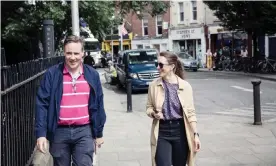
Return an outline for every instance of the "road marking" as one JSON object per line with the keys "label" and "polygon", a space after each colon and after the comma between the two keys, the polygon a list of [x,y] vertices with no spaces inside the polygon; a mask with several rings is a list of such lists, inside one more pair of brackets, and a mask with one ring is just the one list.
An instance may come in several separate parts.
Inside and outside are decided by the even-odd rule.
{"label": "road marking", "polygon": [[235,115],[242,116],[253,117],[253,115],[246,114],[235,112],[216,112],[217,114],[228,115]]}
{"label": "road marking", "polygon": [[[261,111],[266,111],[270,112],[271,111],[275,111],[276,109],[276,108],[266,108],[262,106],[261,109]],[[247,111],[252,110],[253,112],[254,108],[246,107],[242,107],[239,109],[249,110]]]}
{"label": "road marking", "polygon": [[[254,105],[250,105],[252,106],[245,107],[233,108],[228,110],[218,111],[220,112],[215,112],[215,114],[229,116],[243,117],[247,118],[250,117],[250,118],[254,117]],[[261,108],[261,113],[262,117],[266,123],[272,122],[276,122],[276,104],[274,105],[270,105],[266,103],[267,104],[262,105]]]}
{"label": "road marking", "polygon": [[275,105],[276,107],[276,103],[266,103],[264,104],[271,105]]}
{"label": "road marking", "polygon": [[[237,109],[233,109],[229,111],[233,112],[234,111],[239,112],[245,114],[243,113],[247,114],[248,114],[248,113],[253,115],[254,113],[254,111],[253,110],[249,110]],[[271,112],[261,109],[262,110],[261,114],[264,115],[275,115],[275,112]]]}
{"label": "road marking", "polygon": [[274,106],[260,106],[263,107],[268,108],[272,108],[276,109],[276,107]]}
{"label": "road marking", "polygon": [[[253,92],[253,89],[249,89],[238,86],[232,86],[230,87],[234,88],[244,91],[249,92]],[[262,94],[262,91],[259,92]]]}
{"label": "road marking", "polygon": [[274,119],[265,120],[265,122],[269,123],[272,122],[276,122],[276,118],[272,118]]}

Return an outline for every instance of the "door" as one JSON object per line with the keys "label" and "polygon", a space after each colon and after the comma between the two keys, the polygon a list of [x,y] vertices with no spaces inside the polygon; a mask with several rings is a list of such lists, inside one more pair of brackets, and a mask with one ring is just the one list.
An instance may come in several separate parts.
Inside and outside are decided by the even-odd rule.
{"label": "door", "polygon": [[276,46],[275,48],[276,42],[276,37],[269,37],[269,58],[276,60]]}

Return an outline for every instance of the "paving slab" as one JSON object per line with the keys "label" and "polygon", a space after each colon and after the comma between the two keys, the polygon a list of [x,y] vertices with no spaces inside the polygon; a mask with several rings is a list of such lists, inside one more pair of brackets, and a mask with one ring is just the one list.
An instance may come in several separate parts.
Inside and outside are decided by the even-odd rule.
{"label": "paving slab", "polygon": [[[252,166],[256,165],[265,166],[275,166],[276,160],[275,154],[276,154],[275,122],[269,123],[265,123],[260,126],[255,126],[246,118],[240,118],[207,114],[198,114],[198,128],[202,145],[202,150],[197,154],[196,161],[196,166],[241,166],[245,165]],[[145,112],[137,111],[133,108],[133,113],[127,113],[124,102],[122,101],[126,100],[126,96],[107,89],[103,88],[105,96],[105,107],[107,115],[107,120],[104,132],[104,136],[105,142],[102,148],[98,149],[98,166],[151,166],[150,149],[150,141],[151,119],[146,116]]]}

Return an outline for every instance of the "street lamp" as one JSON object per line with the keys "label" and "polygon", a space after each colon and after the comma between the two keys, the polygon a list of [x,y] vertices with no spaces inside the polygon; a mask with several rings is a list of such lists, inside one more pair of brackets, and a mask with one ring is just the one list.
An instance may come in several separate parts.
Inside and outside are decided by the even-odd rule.
{"label": "street lamp", "polygon": [[114,14],[111,18],[111,45],[112,49],[111,47],[112,52],[111,56],[112,54],[112,62],[114,62],[114,58],[113,53],[114,53],[113,46],[113,23],[115,18]]}
{"label": "street lamp", "polygon": [[79,23],[79,11],[78,0],[72,0],[71,3],[71,7],[72,23],[72,31],[74,35],[79,36],[80,36]]}

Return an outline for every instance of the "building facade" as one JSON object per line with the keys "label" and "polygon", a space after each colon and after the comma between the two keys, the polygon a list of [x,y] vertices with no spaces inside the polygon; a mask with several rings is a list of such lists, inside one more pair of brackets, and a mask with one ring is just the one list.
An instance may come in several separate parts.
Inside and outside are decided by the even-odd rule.
{"label": "building facade", "polygon": [[137,15],[132,13],[127,16],[126,19],[129,24],[131,24],[133,36],[133,38],[131,42],[132,49],[140,49],[151,48],[155,48],[159,51],[165,51],[169,49],[169,44],[168,46],[169,41],[168,36],[168,26],[170,22],[170,9],[168,9],[168,10],[165,14],[154,17],[146,13],[142,13],[142,19],[139,19]]}
{"label": "building facade", "polygon": [[169,30],[169,50],[177,52],[187,52],[195,58],[203,61],[201,63],[205,63],[204,53],[206,52],[206,36],[205,31],[206,19],[205,6],[202,1],[189,1],[171,1],[171,11],[170,20],[171,22]]}

